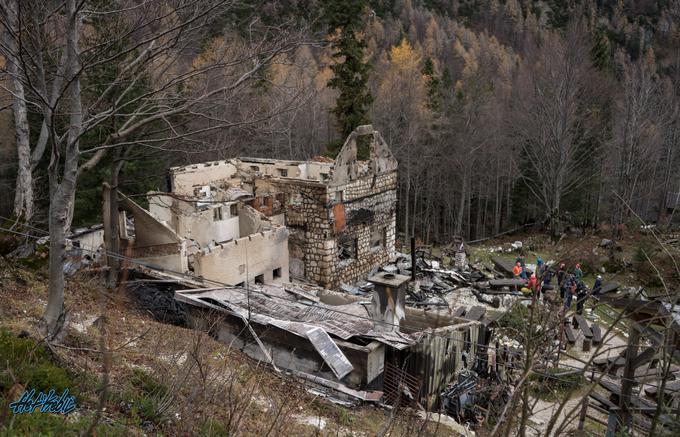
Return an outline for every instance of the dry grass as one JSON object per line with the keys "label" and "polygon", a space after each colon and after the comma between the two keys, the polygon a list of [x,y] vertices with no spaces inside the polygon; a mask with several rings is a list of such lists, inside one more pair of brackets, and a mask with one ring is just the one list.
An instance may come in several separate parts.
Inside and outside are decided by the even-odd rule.
{"label": "dry grass", "polygon": [[[109,372],[110,379],[107,398],[100,422],[108,434],[140,435],[144,434],[185,435],[376,435],[382,430],[388,435],[448,435],[450,430],[430,423],[424,429],[422,421],[402,412],[391,418],[388,410],[368,406],[350,409],[338,406],[308,392],[300,381],[278,374],[201,332],[157,322],[148,314],[140,310],[122,293],[108,294],[100,288],[96,277],[81,275],[68,280],[65,305],[71,316],[69,332],[62,347],[54,348],[55,361],[75,375],[85,376],[76,416],[85,429],[97,409],[104,363],[100,349],[102,339],[112,353]],[[35,327],[46,302],[46,282],[44,274],[10,266],[0,259],[0,302],[0,327],[15,333],[26,331],[37,339]],[[93,322],[105,314],[106,337],[102,337],[101,325]],[[320,422],[324,424],[323,429],[314,425]],[[0,423],[0,430],[9,425]]]}

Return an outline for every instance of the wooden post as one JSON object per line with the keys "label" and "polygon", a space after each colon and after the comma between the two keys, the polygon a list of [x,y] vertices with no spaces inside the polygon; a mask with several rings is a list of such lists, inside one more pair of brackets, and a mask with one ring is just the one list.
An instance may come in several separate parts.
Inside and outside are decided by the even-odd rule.
{"label": "wooden post", "polygon": [[578,430],[577,435],[581,436],[585,436],[584,428],[587,411],[589,402],[589,398],[588,396],[584,396],[582,403],[577,430]]}
{"label": "wooden post", "polygon": [[412,262],[411,271],[411,277],[412,281],[416,281],[416,272],[417,266],[416,259],[416,241],[415,237],[411,237],[410,243],[411,249],[411,264]]}
{"label": "wooden post", "polygon": [[583,352],[587,352],[591,350],[591,339],[587,337],[584,336],[582,344],[582,350]]}
{"label": "wooden post", "polygon": [[620,413],[623,425],[630,430],[632,426],[631,399],[632,391],[635,375],[635,369],[632,363],[637,356],[639,337],[639,332],[636,328],[636,322],[632,321],[632,324],[629,333],[628,343],[626,352],[625,365],[622,380],[622,386],[620,403],[621,411]]}
{"label": "wooden post", "polygon": [[617,428],[620,410],[617,407],[609,408],[609,412],[605,437],[615,437],[616,435]]}

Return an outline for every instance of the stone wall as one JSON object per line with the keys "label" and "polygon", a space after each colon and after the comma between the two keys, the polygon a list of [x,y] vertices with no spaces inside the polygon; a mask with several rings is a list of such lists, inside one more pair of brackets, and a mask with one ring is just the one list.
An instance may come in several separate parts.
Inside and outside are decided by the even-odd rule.
{"label": "stone wall", "polygon": [[[270,180],[259,183],[256,192],[273,194],[284,193],[284,207],[286,218],[286,226],[290,229],[289,250],[293,277],[302,277],[333,289],[343,283],[352,283],[367,276],[375,268],[388,262],[394,250],[396,215],[396,171],[380,175],[363,177],[333,188],[324,184],[295,181]],[[339,260],[339,242],[350,239],[355,241],[356,253],[353,259]],[[372,247],[372,237],[376,234],[380,235],[380,245]]]}
{"label": "stone wall", "polygon": [[333,237],[327,211],[329,203],[326,185],[318,183],[296,181],[274,180],[256,181],[256,192],[261,195],[266,193],[270,195],[283,193],[283,208],[285,212],[285,223],[290,231],[289,246],[290,262],[293,269],[292,276],[302,279],[307,279],[322,284],[326,283],[329,272],[322,268],[322,263],[331,261],[331,252],[335,243]]}
{"label": "stone wall", "polygon": [[[396,207],[396,192],[397,176],[395,171],[374,177],[368,176],[334,188],[335,192],[330,195],[340,204],[340,195],[344,209],[344,227],[334,227],[334,244],[331,261],[328,266],[329,274],[329,286],[335,287],[343,283],[351,283],[368,276],[373,269],[388,262],[395,249]],[[344,239],[355,239],[357,258],[339,261],[338,242]],[[372,247],[372,237],[375,233],[379,236],[380,244]],[[339,218],[330,210],[329,221],[334,224]]]}

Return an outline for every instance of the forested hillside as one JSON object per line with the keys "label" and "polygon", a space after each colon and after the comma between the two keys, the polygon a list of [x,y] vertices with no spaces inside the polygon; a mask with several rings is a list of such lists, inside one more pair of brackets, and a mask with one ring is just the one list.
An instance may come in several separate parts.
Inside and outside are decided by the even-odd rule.
{"label": "forested hillside", "polygon": [[[678,432],[678,414],[680,306],[677,299],[680,208],[680,0],[4,0],[0,2],[0,301],[0,430],[22,434],[314,435],[444,435],[476,429],[482,435],[563,435],[574,430],[599,435],[642,429],[650,435]],[[77,395],[79,411],[68,417],[51,414],[57,388],[71,404]],[[40,415],[22,414],[42,402]]]}
{"label": "forested hillside", "polygon": [[[83,80],[84,97],[94,108],[128,101],[127,112],[82,133],[80,162],[92,164],[79,174],[73,225],[100,223],[101,182],[108,181],[130,195],[164,187],[167,166],[243,155],[298,159],[333,153],[354,125],[371,122],[381,131],[399,161],[399,229],[405,238],[414,235],[429,243],[446,243],[456,235],[472,241],[530,222],[541,222],[559,232],[567,225],[608,224],[616,229],[638,215],[648,221],[668,222],[670,194],[680,192],[680,3],[676,1],[543,1],[523,0],[435,1],[340,0],[336,1],[249,1],[231,8],[207,1],[215,10],[190,42],[172,45],[145,65],[145,73],[128,82],[124,99],[116,101],[117,90],[97,99],[125,64],[102,63],[88,71]],[[117,144],[111,137],[133,111],[146,109],[148,102],[138,99],[166,77],[205,66],[201,79],[181,81],[182,93],[206,94],[247,73],[253,56],[266,61],[234,92],[198,102],[192,110],[160,117]],[[34,223],[45,227],[48,201],[47,171],[50,155],[34,152],[41,135],[41,119],[27,106],[33,162]],[[2,167],[2,186],[25,193],[16,153],[4,153],[11,160]],[[84,42],[94,48],[107,38],[112,23],[95,14],[83,25],[91,27]],[[2,215],[23,211],[19,195],[14,208],[3,200]],[[3,113],[12,113],[10,91],[6,77]],[[166,2],[168,12],[180,16],[189,6],[173,11],[174,2]],[[126,17],[130,30],[140,14]],[[4,126],[8,137],[15,127]],[[31,13],[29,6],[18,15]]]}

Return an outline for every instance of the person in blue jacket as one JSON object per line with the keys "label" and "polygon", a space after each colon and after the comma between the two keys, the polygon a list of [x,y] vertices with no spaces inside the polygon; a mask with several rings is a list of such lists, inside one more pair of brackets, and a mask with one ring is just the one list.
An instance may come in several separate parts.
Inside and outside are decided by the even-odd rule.
{"label": "person in blue jacket", "polygon": [[595,282],[593,286],[593,295],[598,295],[600,294],[603,283],[603,280],[601,275],[598,275]]}

